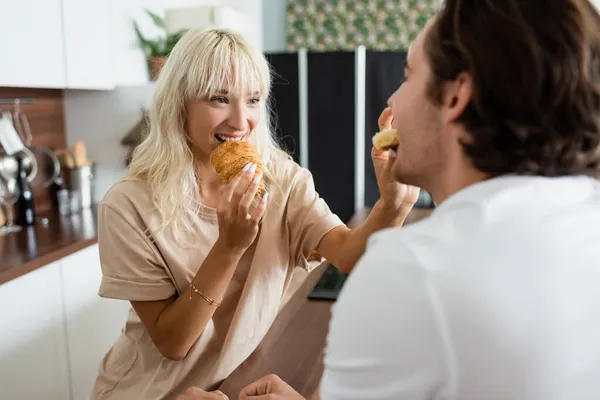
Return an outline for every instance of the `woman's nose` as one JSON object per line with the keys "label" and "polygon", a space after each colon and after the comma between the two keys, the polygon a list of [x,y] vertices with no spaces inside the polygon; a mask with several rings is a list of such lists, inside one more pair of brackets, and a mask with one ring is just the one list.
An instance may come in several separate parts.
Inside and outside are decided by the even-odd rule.
{"label": "woman's nose", "polygon": [[231,112],[228,119],[228,123],[230,127],[238,131],[247,131],[248,120],[247,111],[245,105],[235,105],[231,108]]}

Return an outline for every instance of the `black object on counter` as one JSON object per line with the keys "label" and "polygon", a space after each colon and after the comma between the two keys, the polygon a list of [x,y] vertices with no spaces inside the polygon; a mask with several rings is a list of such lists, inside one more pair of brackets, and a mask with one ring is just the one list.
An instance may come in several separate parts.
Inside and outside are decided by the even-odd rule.
{"label": "black object on counter", "polygon": [[309,294],[308,298],[312,300],[323,300],[336,301],[348,276],[349,275],[340,271],[334,266],[328,265],[325,271],[320,279]]}
{"label": "black object on counter", "polygon": [[25,154],[21,153],[17,153],[15,156],[17,163],[17,175],[16,182],[19,189],[19,196],[15,205],[15,224],[21,226],[30,226],[35,224],[36,220],[35,208],[33,192],[30,184],[27,179],[27,172],[24,166],[23,158]]}
{"label": "black object on counter", "polygon": [[59,192],[65,189],[65,186],[63,178],[59,175],[56,179],[55,178],[49,188],[52,206],[53,209],[58,211],[60,206],[59,201]]}

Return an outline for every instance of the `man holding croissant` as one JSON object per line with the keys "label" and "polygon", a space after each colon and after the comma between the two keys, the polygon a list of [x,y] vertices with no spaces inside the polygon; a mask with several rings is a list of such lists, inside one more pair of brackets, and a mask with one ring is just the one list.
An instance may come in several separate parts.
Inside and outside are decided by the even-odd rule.
{"label": "man holding croissant", "polygon": [[[446,0],[441,12],[430,21],[411,46],[405,66],[405,80],[389,100],[399,144],[393,168],[397,180],[429,190],[438,206],[430,217],[408,227],[391,229],[372,235],[364,258],[360,259],[335,306],[328,339],[320,396],[322,400],[345,399],[537,399],[600,399],[600,260],[600,185],[597,180],[600,171],[600,15],[589,0],[523,1],[472,1]],[[244,388],[239,399],[301,400],[301,396],[276,376],[268,376]],[[194,388],[180,399],[223,398],[219,393],[197,393]]]}

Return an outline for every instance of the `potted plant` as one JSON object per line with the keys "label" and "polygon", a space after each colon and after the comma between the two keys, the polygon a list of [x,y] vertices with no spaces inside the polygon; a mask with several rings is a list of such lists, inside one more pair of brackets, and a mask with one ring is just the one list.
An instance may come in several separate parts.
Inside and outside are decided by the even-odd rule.
{"label": "potted plant", "polygon": [[152,80],[156,79],[163,65],[171,51],[180,38],[185,34],[186,30],[181,30],[175,33],[168,34],[166,31],[166,25],[164,19],[157,14],[147,9],[145,9],[146,14],[150,17],[155,26],[164,32],[164,34],[152,39],[144,37],[138,25],[134,20],[134,29],[143,50],[147,57],[149,69]]}

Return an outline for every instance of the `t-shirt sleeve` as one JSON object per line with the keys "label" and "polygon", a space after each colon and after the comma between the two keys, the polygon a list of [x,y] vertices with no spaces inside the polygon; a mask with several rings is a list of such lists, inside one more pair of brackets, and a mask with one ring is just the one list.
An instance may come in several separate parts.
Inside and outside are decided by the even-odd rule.
{"label": "t-shirt sleeve", "polygon": [[163,260],[154,244],[146,233],[146,227],[139,220],[131,216],[125,215],[108,205],[100,204],[98,211],[98,239],[102,277],[99,294],[103,297],[135,301],[149,301],[166,299],[176,294],[176,289],[170,277]]}
{"label": "t-shirt sleeve", "polygon": [[431,293],[425,271],[410,257],[404,257],[402,252],[390,250],[388,246],[377,246],[368,250],[350,275],[338,300],[334,306],[327,343],[324,372],[321,383],[320,394],[322,400],[405,400],[422,400],[436,398],[447,390],[448,363],[445,341],[439,327],[437,311],[432,302]]}
{"label": "t-shirt sleeve", "polygon": [[316,257],[314,252],[323,237],[334,228],[343,224],[339,217],[333,213],[325,202],[316,192],[312,175],[307,169],[300,169],[294,179],[288,203],[287,223],[290,236],[291,261],[294,265],[310,271],[324,261],[320,256]]}

